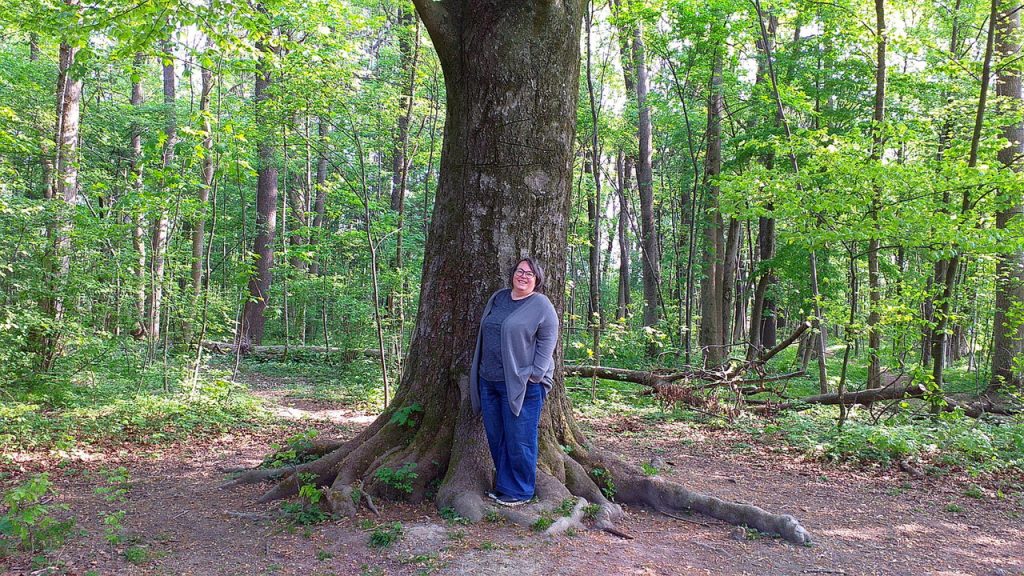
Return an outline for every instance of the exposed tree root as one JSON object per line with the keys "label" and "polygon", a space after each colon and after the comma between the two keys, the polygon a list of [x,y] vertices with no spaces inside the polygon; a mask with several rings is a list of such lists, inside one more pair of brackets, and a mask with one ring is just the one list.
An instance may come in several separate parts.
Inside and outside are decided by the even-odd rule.
{"label": "exposed tree root", "polygon": [[[619,503],[645,506],[669,514],[689,510],[779,536],[797,544],[809,544],[811,535],[791,516],[772,514],[755,506],[726,502],[709,495],[697,493],[658,477],[651,478],[613,454],[591,447],[570,418],[568,401],[562,393],[550,396],[541,421],[536,500],[516,509],[499,506],[484,496],[493,486],[493,469],[479,416],[472,415],[464,380],[460,385],[459,414],[455,416],[409,410],[410,404],[398,396],[388,411],[357,436],[312,462],[273,470],[251,470],[226,483],[224,487],[267,481],[276,482],[258,501],[267,502],[297,494],[303,481],[318,485],[325,496],[321,501],[325,510],[339,516],[354,515],[361,505],[379,514],[373,495],[419,502],[432,494],[439,509],[447,508],[472,521],[479,521],[491,510],[520,525],[542,528],[547,535],[585,527],[584,519],[592,519],[589,526],[626,538],[631,538],[614,524],[624,515]],[[401,409],[404,418],[391,417]]]}

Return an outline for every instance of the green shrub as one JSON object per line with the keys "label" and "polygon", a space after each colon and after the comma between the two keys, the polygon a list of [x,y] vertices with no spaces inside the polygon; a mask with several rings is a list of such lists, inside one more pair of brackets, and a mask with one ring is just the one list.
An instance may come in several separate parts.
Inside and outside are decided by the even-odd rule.
{"label": "green shrub", "polygon": [[402,524],[398,521],[394,522],[377,525],[371,533],[369,543],[370,547],[377,548],[385,548],[390,546],[397,541],[403,536],[404,532]]}
{"label": "green shrub", "polygon": [[291,436],[286,439],[284,445],[271,444],[272,453],[266,456],[259,466],[261,468],[280,468],[288,466],[297,466],[317,459],[319,456],[310,453],[314,439],[318,433],[316,429],[310,429]]}
{"label": "green shrub", "polygon": [[414,470],[417,464],[409,462],[400,468],[394,469],[384,467],[378,468],[373,476],[384,484],[396,490],[409,494],[413,492],[413,487],[412,482],[419,476]]}
{"label": "green shrub", "polygon": [[32,553],[54,549],[62,545],[71,532],[75,523],[73,519],[57,520],[51,515],[54,510],[65,510],[67,506],[46,504],[44,500],[53,490],[47,474],[43,473],[32,477],[21,484],[10,489],[4,494],[2,500],[5,510],[4,514],[0,517],[0,557],[6,556],[16,550]]}

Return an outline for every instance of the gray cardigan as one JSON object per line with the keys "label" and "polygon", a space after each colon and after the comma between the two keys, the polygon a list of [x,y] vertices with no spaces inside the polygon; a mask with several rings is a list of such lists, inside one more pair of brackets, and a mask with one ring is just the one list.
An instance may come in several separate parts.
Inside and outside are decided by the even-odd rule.
{"label": "gray cardigan", "polygon": [[[543,385],[548,392],[553,386],[554,364],[553,355],[558,335],[558,317],[552,304],[544,294],[534,292],[523,305],[511,313],[502,324],[501,333],[502,360],[510,407],[513,414],[518,416],[521,411],[526,392],[528,380]],[[470,371],[469,388],[472,406],[475,414],[481,414],[478,373],[482,344],[483,320],[489,313],[499,290],[490,297],[482,314]]]}

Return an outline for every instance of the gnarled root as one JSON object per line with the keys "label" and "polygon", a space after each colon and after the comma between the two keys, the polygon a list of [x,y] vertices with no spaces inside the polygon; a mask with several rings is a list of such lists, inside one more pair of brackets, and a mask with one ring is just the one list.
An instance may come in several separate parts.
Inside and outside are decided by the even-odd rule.
{"label": "gnarled root", "polygon": [[792,543],[806,545],[811,543],[811,536],[793,516],[770,513],[757,506],[723,501],[718,498],[689,490],[680,484],[657,477],[647,477],[637,469],[611,454],[589,454],[602,469],[614,479],[617,499],[624,503],[644,505],[665,513],[690,510],[736,525],[746,526],[766,533],[778,535]]}
{"label": "gnarled root", "polygon": [[[397,397],[389,410],[356,437],[311,463],[271,470],[251,470],[227,483],[223,487],[266,481],[278,482],[258,500],[263,503],[297,494],[302,484],[311,482],[322,489],[324,509],[336,515],[354,515],[360,504],[378,512],[370,494],[421,502],[433,486],[437,486],[436,504],[472,521],[480,521],[489,510],[495,510],[509,520],[525,526],[543,526],[536,522],[543,517],[553,521],[544,531],[551,535],[582,527],[584,518],[593,516],[593,527],[628,538],[615,524],[624,514],[620,506],[608,498],[612,493],[621,503],[643,505],[667,514],[688,509],[734,524],[778,535],[793,543],[808,544],[812,537],[792,516],[772,514],[756,506],[726,502],[715,497],[693,492],[676,483],[655,477],[648,477],[613,454],[591,448],[573,423],[551,416],[571,413],[566,398],[557,399],[566,405],[544,412],[540,433],[536,502],[508,509],[491,502],[483,496],[493,487],[493,468],[480,417],[473,414],[464,389],[457,416],[423,413],[420,421],[409,425],[409,405]],[[391,420],[391,414],[404,405],[407,412],[402,420]]]}

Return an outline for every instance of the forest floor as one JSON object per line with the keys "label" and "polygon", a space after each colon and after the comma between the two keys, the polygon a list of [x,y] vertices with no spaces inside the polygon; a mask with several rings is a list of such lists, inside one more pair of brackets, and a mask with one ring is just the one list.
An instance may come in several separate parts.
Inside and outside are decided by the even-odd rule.
{"label": "forest floor", "polygon": [[[278,505],[254,505],[264,486],[219,490],[226,468],[255,465],[288,434],[316,427],[324,437],[350,437],[373,418],[335,403],[289,397],[285,381],[249,373],[246,381],[288,423],[284,428],[239,430],[207,440],[83,455],[69,464],[31,460],[23,463],[26,470],[49,468],[59,502],[67,505],[81,532],[48,557],[52,572],[28,567],[28,558],[0,560],[2,574],[141,575],[402,575],[425,574],[476,575],[937,575],[1024,576],[1024,497],[1019,479],[974,479],[952,475],[916,478],[898,470],[839,468],[803,459],[799,453],[773,448],[733,431],[702,428],[681,422],[649,422],[633,417],[581,418],[593,441],[640,463],[655,457],[665,460],[665,475],[693,489],[796,516],[815,538],[811,546],[799,546],[699,516],[677,519],[630,507],[619,527],[634,538],[626,540],[600,530],[550,537],[503,522],[460,523],[442,519],[434,506],[381,502],[381,518],[362,511],[359,517],[297,527],[259,515],[278,510]],[[371,526],[401,522],[403,536],[387,549],[369,546]],[[123,495],[98,494],[104,471],[124,467],[129,475]],[[118,523],[125,538],[112,544],[104,535],[112,530],[103,520],[118,510],[125,511]]]}

